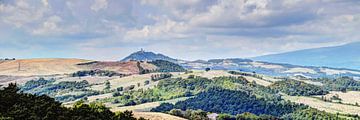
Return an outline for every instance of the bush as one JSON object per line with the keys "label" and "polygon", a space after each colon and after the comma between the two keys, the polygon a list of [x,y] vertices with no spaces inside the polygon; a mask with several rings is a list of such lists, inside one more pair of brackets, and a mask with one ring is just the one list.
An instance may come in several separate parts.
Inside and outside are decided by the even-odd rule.
{"label": "bush", "polygon": [[216,119],[219,120],[236,120],[236,118],[228,114],[219,114]]}
{"label": "bush", "polygon": [[131,85],[129,86],[124,88],[124,92],[125,91],[133,90],[135,87],[135,85]]}
{"label": "bush", "polygon": [[118,92],[114,92],[113,95],[112,93],[113,97],[121,96],[121,93],[117,91]]}
{"label": "bush", "polygon": [[150,84],[150,81],[148,80],[147,79],[144,83],[144,85],[146,85]]}
{"label": "bush", "polygon": [[170,103],[161,103],[160,106],[159,106],[150,110],[153,112],[164,112],[172,110],[174,107],[174,105]]}
{"label": "bush", "polygon": [[163,79],[172,77],[172,74],[168,73],[161,73],[163,74],[159,74],[151,75],[151,80],[153,81],[157,81]]}
{"label": "bush", "polygon": [[117,91],[123,91],[123,87],[119,87],[118,86]]}

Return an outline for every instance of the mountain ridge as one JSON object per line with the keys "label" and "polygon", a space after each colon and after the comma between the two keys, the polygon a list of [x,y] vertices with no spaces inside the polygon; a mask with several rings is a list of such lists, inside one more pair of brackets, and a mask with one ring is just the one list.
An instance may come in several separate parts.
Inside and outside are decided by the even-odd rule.
{"label": "mountain ridge", "polygon": [[163,60],[171,62],[178,64],[187,69],[194,70],[203,70],[207,68],[218,70],[237,70],[247,72],[254,72],[267,75],[283,77],[290,76],[296,76],[300,75],[305,77],[314,78],[327,76],[325,77],[335,77],[340,75],[358,77],[360,78],[360,70],[358,70],[347,68],[339,68],[326,66],[304,65],[299,65],[286,63],[258,61],[249,59],[238,58],[234,58],[214,59],[204,60],[186,61],[178,59],[171,58],[167,56],[160,53],[156,54],[152,52],[139,51],[131,54],[127,57],[122,60],[135,60],[146,61]]}
{"label": "mountain ridge", "polygon": [[259,61],[263,61],[279,63],[284,63],[300,65],[307,66],[322,66],[340,68],[356,69],[360,69],[360,56],[356,56],[356,55],[360,49],[360,42],[354,42],[356,43],[351,43],[343,45],[330,47],[326,47],[309,49],[295,51],[283,53],[266,55],[257,57],[250,58]]}

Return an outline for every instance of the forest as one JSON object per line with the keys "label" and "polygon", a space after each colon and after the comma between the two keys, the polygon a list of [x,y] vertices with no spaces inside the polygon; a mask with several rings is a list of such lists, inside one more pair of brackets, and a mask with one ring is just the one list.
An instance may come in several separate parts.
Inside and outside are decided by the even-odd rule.
{"label": "forest", "polygon": [[287,95],[296,96],[303,96],[320,95],[324,95],[330,92],[324,90],[319,86],[314,85],[303,82],[302,81],[292,80],[289,79],[289,80],[278,81],[271,85],[270,88],[274,89],[287,94]]}
{"label": "forest", "polygon": [[154,60],[156,61],[152,61],[149,63],[153,64],[159,68],[155,71],[160,72],[184,72],[186,71],[183,67],[179,65],[168,61],[162,60]]}
{"label": "forest", "polygon": [[[171,109],[171,105],[167,105],[168,107],[163,106],[159,106],[160,109],[162,107],[166,109],[162,110],[156,108],[152,111],[162,112],[167,111],[173,109],[179,109],[184,110],[191,109],[195,110],[199,109],[210,112],[219,113],[225,113],[229,114],[234,115],[240,114],[245,112],[249,112],[253,113],[257,115],[266,114],[276,116],[281,116],[290,113],[294,112],[295,110],[307,108],[307,106],[297,104],[282,100],[274,101],[269,101],[262,98],[258,98],[250,93],[239,91],[229,90],[218,88],[213,88],[206,91],[207,92],[202,92],[196,95],[196,97],[187,99],[188,100],[177,102]],[[166,105],[165,103],[161,105]]]}
{"label": "forest", "polygon": [[[118,112],[114,113],[112,112],[102,104],[94,103],[86,104],[82,101],[77,102],[70,108],[63,107],[60,102],[55,101],[54,99],[50,97],[45,95],[41,95],[41,96],[24,93],[19,92],[19,89],[16,84],[9,84],[9,86],[4,88],[0,90],[0,119],[13,120],[55,120],[53,119],[62,120],[137,120],[133,116],[131,111]],[[144,118],[139,118],[142,120]]]}
{"label": "forest", "polygon": [[321,78],[311,79],[311,80],[316,82],[320,82],[322,83],[325,90],[332,91],[344,91],[342,92],[351,91],[359,91],[360,89],[360,81],[354,80],[353,78],[349,77],[339,77],[335,78]]}

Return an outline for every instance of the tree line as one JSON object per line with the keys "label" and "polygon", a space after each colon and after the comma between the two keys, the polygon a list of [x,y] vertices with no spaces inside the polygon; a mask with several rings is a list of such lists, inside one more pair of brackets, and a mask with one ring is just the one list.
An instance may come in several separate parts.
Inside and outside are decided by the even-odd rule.
{"label": "tree line", "polygon": [[19,89],[16,84],[9,84],[8,86],[0,90],[0,119],[29,120],[36,120],[40,119],[45,120],[86,120],[84,119],[91,120],[137,120],[133,116],[132,111],[119,112],[115,113],[111,112],[108,108],[101,104],[92,103],[90,104],[85,104],[81,101],[77,102],[73,107],[69,108],[63,107],[60,102],[58,102],[48,96],[44,95],[39,96],[20,92],[19,93]]}

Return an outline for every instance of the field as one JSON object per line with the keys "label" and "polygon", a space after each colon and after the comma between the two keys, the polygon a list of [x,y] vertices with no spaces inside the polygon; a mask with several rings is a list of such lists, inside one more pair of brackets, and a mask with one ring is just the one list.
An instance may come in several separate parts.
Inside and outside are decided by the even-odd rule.
{"label": "field", "polygon": [[317,109],[332,113],[336,113],[351,114],[355,114],[360,115],[360,107],[349,105],[342,104],[338,103],[326,102],[316,98],[301,96],[284,96],[284,99],[292,101],[292,102],[301,103]]}
{"label": "field", "polygon": [[[234,75],[227,72],[229,71],[221,70],[211,70],[207,72],[203,70],[194,70],[193,73],[183,74],[185,73],[173,73],[174,77],[174,78],[179,77],[186,78],[190,75],[200,76],[203,77],[211,79],[215,77],[228,76],[241,76],[239,75]],[[244,77],[249,81],[251,82],[254,81],[258,84],[265,86],[268,86],[273,83],[272,82],[277,81],[279,80],[271,77],[267,76],[263,76],[262,75],[263,79],[256,78],[251,76],[242,76]],[[269,82],[270,80],[271,82]]]}
{"label": "field", "polygon": [[186,120],[186,119],[175,116],[174,116],[167,114],[163,113],[151,112],[133,112],[134,116],[134,117],[138,118],[142,117],[146,119],[153,120]]}
{"label": "field", "polygon": [[151,102],[137,105],[132,106],[116,107],[120,104],[115,104],[107,103],[105,104],[106,106],[111,108],[112,111],[121,111],[130,110],[138,112],[148,112],[153,108],[154,108],[158,106],[162,103],[170,103],[175,104],[176,102],[185,100],[189,98],[190,97],[180,97],[182,98],[178,98],[164,101]]}
{"label": "field", "polygon": [[[348,91],[344,93],[345,92],[335,91],[329,91],[331,92],[323,97],[330,98],[333,96],[338,95],[341,100],[342,103],[352,104],[355,105],[356,103],[360,104],[360,91]],[[320,98],[322,97],[320,96],[316,96]]]}
{"label": "field", "polygon": [[[22,76],[43,75],[48,75],[61,74],[72,73],[78,71],[86,69],[76,65],[76,64],[88,62],[91,62],[91,60],[75,59],[29,59],[23,60],[15,60],[7,61],[0,63],[0,75],[5,75]],[[19,67],[19,63],[20,65],[20,70]]]}
{"label": "field", "polygon": [[[153,73],[149,74],[135,75],[133,75],[121,78],[118,78],[109,80],[109,81],[111,85],[111,89],[115,89],[119,87],[126,87],[131,85],[135,85],[135,89],[143,88],[147,88],[157,84],[157,82],[152,82],[151,79],[151,75],[159,74],[161,73]],[[144,87],[144,83],[147,80],[151,81],[150,82],[150,84],[145,86]],[[139,87],[137,85],[139,82],[141,87]]]}
{"label": "field", "polygon": [[260,85],[267,86],[271,85],[272,83],[258,78],[247,76],[243,76],[250,82],[255,81],[256,83]]}
{"label": "field", "polygon": [[223,70],[211,70],[207,72],[203,70],[193,70],[193,73],[184,74],[184,73],[177,74],[173,73],[175,78],[179,77],[186,78],[190,75],[199,76],[211,79],[215,77],[226,76],[235,76],[230,74],[227,71]]}
{"label": "field", "polygon": [[[49,59],[45,58],[40,59],[24,59],[4,61],[0,63],[0,75],[23,76],[34,76],[55,75],[68,74],[84,70],[96,70],[94,69],[108,70],[126,74],[135,74],[139,73],[139,69],[136,61],[124,62],[96,62],[91,60],[77,59],[54,58]],[[152,70],[157,68],[153,65],[145,62],[140,62],[140,66],[146,69]]]}

